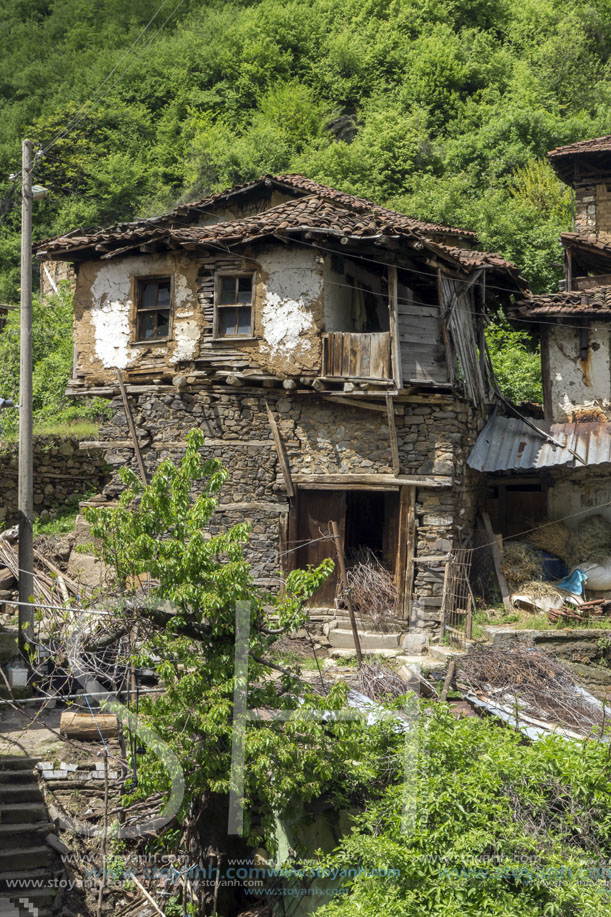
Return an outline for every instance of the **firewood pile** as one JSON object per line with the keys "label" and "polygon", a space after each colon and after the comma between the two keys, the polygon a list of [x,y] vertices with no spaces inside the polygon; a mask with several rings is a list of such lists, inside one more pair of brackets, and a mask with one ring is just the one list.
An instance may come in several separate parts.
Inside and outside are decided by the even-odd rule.
{"label": "firewood pile", "polygon": [[611,615],[611,599],[596,599],[581,604],[577,606],[552,609],[548,612],[548,618],[551,623],[555,623],[563,621],[581,622],[587,625],[590,619],[599,619]]}
{"label": "firewood pile", "polygon": [[349,558],[349,567],[347,574],[351,601],[356,613],[362,616],[371,618],[375,624],[381,623],[392,616],[397,598],[397,589],[392,575],[369,548],[361,548]]}
{"label": "firewood pile", "polygon": [[[62,602],[67,602],[71,598],[80,597],[83,593],[83,588],[71,579],[50,561],[38,550],[34,549],[34,597],[41,602],[49,605],[57,603],[58,599]],[[19,578],[19,569],[18,550],[16,546],[18,537],[17,526],[0,533],[0,588],[12,588],[18,584]]]}
{"label": "firewood pile", "polygon": [[477,648],[459,661],[457,683],[468,694],[493,700],[513,708],[517,717],[526,716],[551,723],[576,732],[582,735],[601,734],[605,728],[604,708],[581,688],[570,671],[548,655],[532,649],[506,649],[483,646]]}
{"label": "firewood pile", "polygon": [[358,689],[368,697],[377,702],[383,702],[406,694],[406,684],[399,675],[376,662],[370,664],[364,662],[359,671],[358,678]]}

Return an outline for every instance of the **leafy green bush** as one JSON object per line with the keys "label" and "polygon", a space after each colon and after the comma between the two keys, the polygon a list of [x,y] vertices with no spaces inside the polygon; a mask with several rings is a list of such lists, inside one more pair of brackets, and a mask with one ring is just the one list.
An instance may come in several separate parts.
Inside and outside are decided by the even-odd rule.
{"label": "leafy green bush", "polygon": [[[46,305],[36,295],[33,300],[33,327],[32,342],[33,364],[33,411],[35,428],[40,425],[56,426],[87,419],[92,420],[99,419],[108,413],[107,403],[101,399],[87,399],[76,404],[66,397],[65,391],[71,375],[73,358],[72,327],[73,320],[72,299],[68,283],[62,283],[58,294],[48,298]],[[20,317],[19,310],[9,310],[7,322],[0,334],[0,359],[1,397],[12,399],[16,405],[19,401],[19,359]],[[2,437],[11,438],[17,434],[19,418],[17,408],[9,408],[0,412],[0,429]]]}
{"label": "leafy green bush", "polygon": [[517,404],[528,401],[541,404],[543,400],[541,369],[540,344],[534,344],[527,332],[513,329],[503,316],[498,316],[493,324],[486,329],[486,336],[495,375],[504,396]]}
{"label": "leafy green bush", "polygon": [[352,879],[344,880],[350,892],[317,911],[322,917],[380,917],[554,917],[602,917],[609,912],[608,868],[606,862],[611,850],[611,764],[606,743],[569,741],[556,737],[524,745],[521,736],[488,720],[473,718],[456,719],[445,705],[423,706],[404,759],[414,764],[407,772],[395,758],[395,779],[369,799],[352,832],[342,840],[337,851],[321,862],[332,870],[352,870]]}

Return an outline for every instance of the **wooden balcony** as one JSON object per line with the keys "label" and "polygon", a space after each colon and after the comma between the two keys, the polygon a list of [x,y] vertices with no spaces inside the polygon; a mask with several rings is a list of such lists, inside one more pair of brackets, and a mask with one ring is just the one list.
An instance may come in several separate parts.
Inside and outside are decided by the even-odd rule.
{"label": "wooden balcony", "polygon": [[389,332],[364,333],[350,332],[329,332],[323,336],[323,376],[327,378],[362,379],[392,380],[391,358],[391,338]]}

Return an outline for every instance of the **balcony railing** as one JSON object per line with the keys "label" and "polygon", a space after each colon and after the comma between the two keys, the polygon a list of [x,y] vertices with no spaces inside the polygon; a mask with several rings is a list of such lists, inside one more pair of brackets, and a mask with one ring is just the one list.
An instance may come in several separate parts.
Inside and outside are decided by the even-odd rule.
{"label": "balcony railing", "polygon": [[364,333],[350,332],[329,332],[323,336],[323,376],[328,377],[388,380],[392,379],[391,361],[391,341],[389,332]]}

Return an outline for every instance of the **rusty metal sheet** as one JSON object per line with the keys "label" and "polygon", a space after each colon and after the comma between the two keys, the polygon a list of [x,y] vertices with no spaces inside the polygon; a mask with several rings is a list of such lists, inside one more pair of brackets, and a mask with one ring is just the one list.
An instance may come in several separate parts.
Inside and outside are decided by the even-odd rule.
{"label": "rusty metal sheet", "polygon": [[560,447],[555,446],[518,418],[503,417],[495,414],[490,419],[480,434],[467,461],[468,466],[481,472],[531,471],[558,466],[583,467],[570,450],[574,451],[589,465],[611,463],[611,424],[601,423],[579,423],[553,424],[537,420],[536,425],[560,443]]}

